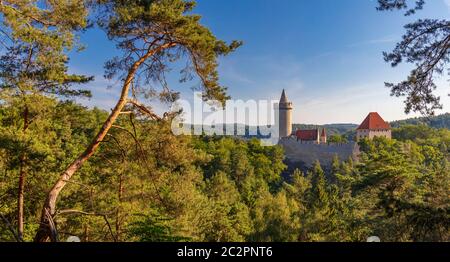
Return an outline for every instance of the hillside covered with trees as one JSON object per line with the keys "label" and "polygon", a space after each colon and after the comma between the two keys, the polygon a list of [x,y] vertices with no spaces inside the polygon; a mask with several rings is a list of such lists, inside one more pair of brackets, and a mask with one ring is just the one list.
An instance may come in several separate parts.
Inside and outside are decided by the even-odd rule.
{"label": "hillside covered with trees", "polygon": [[[279,175],[286,169],[282,147],[262,147],[257,139],[247,140],[224,137],[173,136],[166,122],[139,119],[132,115],[119,120],[95,155],[80,171],[61,194],[55,218],[59,240],[71,235],[80,236],[83,241],[357,241],[363,241],[370,235],[377,235],[384,241],[449,241],[449,207],[448,192],[450,184],[450,130],[417,126],[405,126],[395,130],[393,140],[378,139],[360,142],[362,153],[360,162],[335,159],[331,174],[324,174],[319,162],[305,174],[296,169],[286,181]],[[83,150],[108,113],[97,109],[88,109],[70,102],[58,102],[54,99],[35,97],[37,106],[29,111],[34,120],[25,134],[22,130],[24,124],[17,118],[22,108],[13,102],[3,103],[0,109],[0,165],[2,172],[0,180],[1,204],[0,213],[4,222],[0,224],[0,237],[2,241],[15,241],[17,221],[17,178],[21,171],[20,152],[27,152],[27,178],[24,191],[24,241],[32,241],[38,227],[41,206],[49,187],[58,176],[60,168]]]}
{"label": "hillside covered with trees", "polygon": [[394,121],[390,123],[392,127],[397,128],[395,127],[400,127],[404,125],[425,125],[434,128],[443,128],[450,129],[450,113],[440,115],[436,116],[422,117],[411,118],[404,120]]}

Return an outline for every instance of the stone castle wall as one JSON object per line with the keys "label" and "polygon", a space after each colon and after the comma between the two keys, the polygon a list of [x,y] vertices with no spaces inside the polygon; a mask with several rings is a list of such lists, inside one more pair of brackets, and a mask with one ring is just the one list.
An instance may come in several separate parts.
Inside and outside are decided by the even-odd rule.
{"label": "stone castle wall", "polygon": [[340,160],[346,160],[351,157],[356,160],[359,153],[359,148],[356,142],[352,142],[344,144],[318,144],[302,143],[293,138],[286,138],[280,140],[279,144],[283,147],[285,151],[285,155],[289,163],[301,163],[308,167],[312,166],[316,160],[319,160],[322,165],[326,167],[331,165],[333,157],[336,155],[338,156]]}
{"label": "stone castle wall", "polygon": [[375,137],[385,137],[389,139],[393,138],[392,137],[391,130],[357,130],[357,139],[367,138],[372,139]]}

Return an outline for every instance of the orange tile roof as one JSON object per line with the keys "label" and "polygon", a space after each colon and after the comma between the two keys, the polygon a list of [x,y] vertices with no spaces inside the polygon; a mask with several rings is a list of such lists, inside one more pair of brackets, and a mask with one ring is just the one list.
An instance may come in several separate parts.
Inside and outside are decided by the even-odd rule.
{"label": "orange tile roof", "polygon": [[365,119],[357,129],[357,130],[366,129],[372,130],[379,129],[389,129],[391,128],[389,124],[382,119],[380,115],[376,112],[371,112]]}

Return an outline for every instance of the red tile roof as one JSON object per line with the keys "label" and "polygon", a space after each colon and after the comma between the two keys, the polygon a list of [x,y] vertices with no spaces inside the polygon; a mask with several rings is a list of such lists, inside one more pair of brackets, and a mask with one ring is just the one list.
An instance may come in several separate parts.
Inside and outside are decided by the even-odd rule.
{"label": "red tile roof", "polygon": [[382,119],[380,115],[376,112],[371,112],[365,119],[357,129],[357,130],[366,129],[372,130],[381,129],[389,129],[391,128],[389,124]]}
{"label": "red tile roof", "polygon": [[318,132],[318,130],[316,129],[312,130],[298,130],[296,131],[296,135],[297,139],[306,141],[317,140]]}

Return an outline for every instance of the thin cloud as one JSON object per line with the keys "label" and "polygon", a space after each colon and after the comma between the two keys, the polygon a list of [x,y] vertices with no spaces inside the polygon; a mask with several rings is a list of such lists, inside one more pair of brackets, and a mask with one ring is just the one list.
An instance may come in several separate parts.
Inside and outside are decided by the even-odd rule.
{"label": "thin cloud", "polygon": [[[94,81],[87,84],[79,85],[85,89],[90,90],[92,94],[92,98],[77,98],[76,101],[86,106],[91,107],[96,107],[107,110],[111,109],[115,104],[120,94],[120,90],[115,89],[115,83],[106,79],[102,75],[97,75],[94,77]],[[114,86],[111,88],[107,87]]]}
{"label": "thin cloud", "polygon": [[[396,38],[393,36],[386,36],[381,38],[368,40],[355,43],[348,45],[348,47],[357,47],[361,46],[372,45],[388,43],[392,43],[396,41]],[[450,4],[450,0],[445,0],[448,1]]]}
{"label": "thin cloud", "polygon": [[250,79],[239,71],[238,70],[235,64],[235,63],[230,62],[226,61],[228,62],[223,63],[221,67],[220,73],[222,78],[241,83],[246,84],[254,84],[255,82],[251,79]]}

